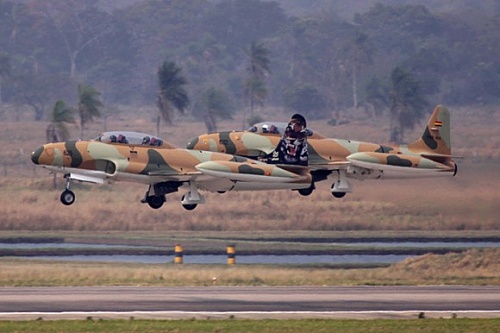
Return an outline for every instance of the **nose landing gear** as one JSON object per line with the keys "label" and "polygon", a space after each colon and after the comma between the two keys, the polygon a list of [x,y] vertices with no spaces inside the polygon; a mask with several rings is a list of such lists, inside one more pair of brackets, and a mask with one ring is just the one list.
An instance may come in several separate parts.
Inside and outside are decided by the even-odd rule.
{"label": "nose landing gear", "polygon": [[63,204],[68,206],[74,203],[76,198],[75,194],[70,189],[71,183],[71,179],[69,174],[67,175],[65,175],[66,181],[66,189],[62,192],[60,196],[60,200]]}
{"label": "nose landing gear", "polygon": [[75,199],[75,194],[71,190],[67,189],[61,193],[60,198],[61,202],[65,205],[70,205],[74,203]]}

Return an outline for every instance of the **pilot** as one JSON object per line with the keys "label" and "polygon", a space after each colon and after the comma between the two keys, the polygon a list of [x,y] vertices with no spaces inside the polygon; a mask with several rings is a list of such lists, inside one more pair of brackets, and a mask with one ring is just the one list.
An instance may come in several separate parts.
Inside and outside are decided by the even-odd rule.
{"label": "pilot", "polygon": [[265,133],[269,133],[269,126],[267,124],[263,124],[265,125],[262,125],[262,132]]}
{"label": "pilot", "polygon": [[298,114],[295,114],[290,121],[285,131],[287,135],[296,138],[300,138],[305,137],[307,136],[306,123],[305,119],[302,115]]}
{"label": "pilot", "polygon": [[114,143],[117,142],[117,137],[115,135],[111,135],[110,138],[110,142]]}
{"label": "pilot", "polygon": [[128,143],[128,142],[125,136],[121,134],[118,137],[118,142],[121,143]]}
{"label": "pilot", "polygon": [[308,156],[307,137],[306,120],[301,114],[294,114],[287,126],[285,132],[279,142],[277,147],[274,152],[269,155],[264,161],[269,163],[280,164],[308,165]]}
{"label": "pilot", "polygon": [[145,136],[142,141],[142,145],[146,145],[149,144],[150,140],[150,137],[149,136]]}
{"label": "pilot", "polygon": [[278,129],[275,125],[271,125],[270,129],[270,133],[277,134],[279,134],[279,130]]}

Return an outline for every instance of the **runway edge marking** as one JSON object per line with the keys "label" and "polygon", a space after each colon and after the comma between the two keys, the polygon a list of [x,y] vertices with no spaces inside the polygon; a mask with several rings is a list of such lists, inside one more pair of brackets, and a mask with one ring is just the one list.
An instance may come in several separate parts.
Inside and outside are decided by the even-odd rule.
{"label": "runway edge marking", "polygon": [[162,319],[208,319],[311,319],[315,318],[330,319],[410,319],[417,318],[423,312],[427,318],[500,318],[500,310],[485,310],[433,311],[422,309],[424,310],[386,311],[233,311],[219,312],[197,311],[125,311],[121,312],[111,311],[75,311],[53,312],[0,312],[0,320],[30,320],[37,319],[52,320],[75,319]]}

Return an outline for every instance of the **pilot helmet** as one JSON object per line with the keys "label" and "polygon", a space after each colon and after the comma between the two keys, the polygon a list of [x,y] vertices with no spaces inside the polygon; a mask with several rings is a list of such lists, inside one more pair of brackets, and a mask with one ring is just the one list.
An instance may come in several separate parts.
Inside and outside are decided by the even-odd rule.
{"label": "pilot helmet", "polygon": [[300,114],[295,114],[291,117],[291,121],[289,122],[295,122],[301,124],[304,128],[307,127],[306,121],[304,117]]}
{"label": "pilot helmet", "polygon": [[267,124],[263,124],[265,125],[262,125],[262,130],[264,133],[268,133],[269,131],[269,126]]}

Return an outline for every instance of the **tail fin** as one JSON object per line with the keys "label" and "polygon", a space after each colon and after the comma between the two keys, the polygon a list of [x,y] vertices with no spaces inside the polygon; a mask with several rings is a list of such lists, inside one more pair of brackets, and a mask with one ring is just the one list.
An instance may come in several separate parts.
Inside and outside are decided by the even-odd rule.
{"label": "tail fin", "polygon": [[442,105],[437,105],[434,110],[428,122],[422,137],[416,141],[408,145],[409,149],[415,152],[440,155],[451,155],[450,120],[450,114],[446,107]]}

